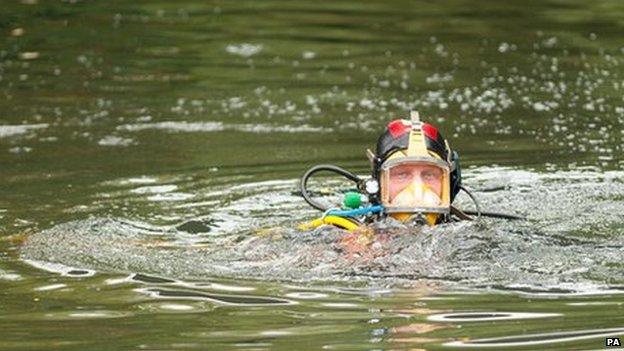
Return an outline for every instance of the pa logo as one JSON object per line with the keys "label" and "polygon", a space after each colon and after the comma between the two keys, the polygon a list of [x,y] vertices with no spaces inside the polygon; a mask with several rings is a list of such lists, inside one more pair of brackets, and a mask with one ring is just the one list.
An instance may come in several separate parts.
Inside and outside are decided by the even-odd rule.
{"label": "pa logo", "polygon": [[618,338],[606,338],[606,346],[617,347],[621,346],[622,345],[620,339]]}

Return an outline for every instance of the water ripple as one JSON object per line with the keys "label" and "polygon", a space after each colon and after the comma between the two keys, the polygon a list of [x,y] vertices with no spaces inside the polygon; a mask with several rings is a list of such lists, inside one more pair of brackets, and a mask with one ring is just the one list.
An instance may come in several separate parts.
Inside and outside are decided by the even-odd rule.
{"label": "water ripple", "polygon": [[559,343],[598,338],[613,337],[624,332],[624,328],[609,328],[607,329],[575,330],[551,333],[530,334],[518,336],[499,337],[495,338],[477,339],[466,341],[456,341],[444,343],[445,346],[465,347],[486,348],[497,348],[548,344]]}

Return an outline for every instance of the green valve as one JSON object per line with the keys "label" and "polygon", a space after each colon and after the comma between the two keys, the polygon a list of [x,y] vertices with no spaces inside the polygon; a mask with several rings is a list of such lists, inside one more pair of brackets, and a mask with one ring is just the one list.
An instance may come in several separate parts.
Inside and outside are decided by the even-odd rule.
{"label": "green valve", "polygon": [[356,192],[345,192],[344,197],[343,204],[346,208],[355,209],[359,208],[361,205],[361,198],[360,193]]}

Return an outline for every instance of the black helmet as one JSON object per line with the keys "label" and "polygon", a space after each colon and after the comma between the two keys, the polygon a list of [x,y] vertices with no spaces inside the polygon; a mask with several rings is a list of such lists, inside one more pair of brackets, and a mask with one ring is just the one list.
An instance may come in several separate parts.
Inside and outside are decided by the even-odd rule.
{"label": "black helmet", "polygon": [[423,137],[426,150],[430,155],[448,163],[450,170],[450,201],[452,202],[460,189],[461,183],[461,172],[458,153],[450,148],[447,141],[442,135],[437,128],[430,124],[419,121],[417,112],[412,112],[412,121],[401,119],[394,120],[389,123],[378,139],[375,154],[369,153],[372,163],[372,177],[379,182],[381,166],[394,154],[399,151],[410,149],[410,142],[414,140],[411,136],[411,131],[420,130]]}

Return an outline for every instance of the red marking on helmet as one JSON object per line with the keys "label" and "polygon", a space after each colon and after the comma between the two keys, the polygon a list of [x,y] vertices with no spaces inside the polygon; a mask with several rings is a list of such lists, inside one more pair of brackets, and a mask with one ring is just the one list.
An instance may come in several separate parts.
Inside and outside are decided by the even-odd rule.
{"label": "red marking on helmet", "polygon": [[406,121],[402,120],[398,119],[400,120],[395,120],[391,122],[387,125],[387,128],[391,135],[395,138],[397,138],[406,133],[411,129],[411,123],[406,123]]}
{"label": "red marking on helmet", "polygon": [[438,130],[433,126],[429,124],[423,122],[422,129],[425,135],[431,139],[436,140],[437,140],[438,136]]}

